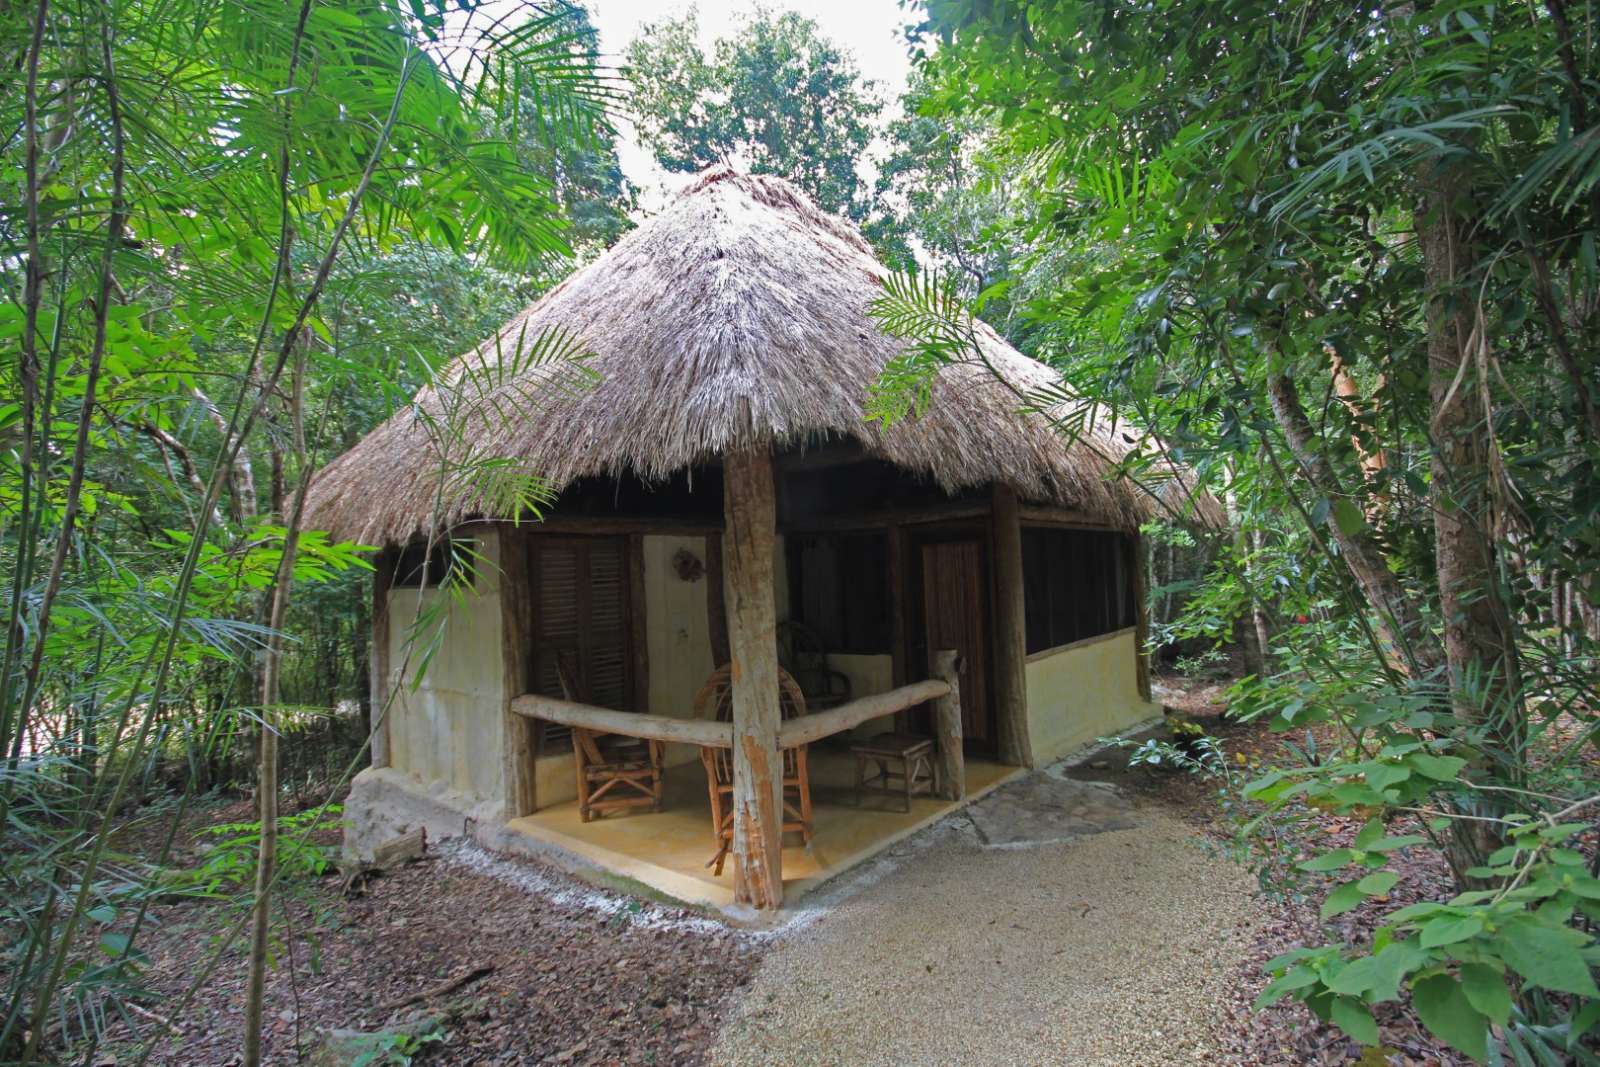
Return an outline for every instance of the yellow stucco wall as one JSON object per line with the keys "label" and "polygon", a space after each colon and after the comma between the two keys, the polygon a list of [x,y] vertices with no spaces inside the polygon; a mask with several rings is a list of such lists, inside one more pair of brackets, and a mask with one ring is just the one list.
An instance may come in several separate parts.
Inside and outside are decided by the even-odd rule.
{"label": "yellow stucco wall", "polygon": [[422,782],[437,782],[483,802],[503,799],[502,733],[504,705],[497,535],[491,530],[478,535],[478,551],[483,555],[471,592],[449,606],[440,644],[415,691],[411,683],[432,630],[413,636],[421,596],[431,604],[444,595],[437,590],[395,589],[389,598],[391,687],[394,696],[388,718],[390,765]]}
{"label": "yellow stucco wall", "polygon": [[[498,535],[490,528],[477,534],[484,560],[471,592],[448,609],[444,632],[428,670],[415,692],[409,684],[421,648],[411,653],[412,669],[403,680],[400,675],[420,597],[414,588],[390,592],[390,639],[391,687],[395,695],[389,717],[391,767],[421,782],[443,786],[482,802],[503,799],[503,685]],[[713,668],[706,600],[707,580],[685,581],[677,576],[671,560],[681,548],[705,560],[705,538],[697,536],[651,535],[642,539],[649,677],[649,712],[678,717],[691,716],[694,697]],[[833,654],[829,663],[851,679],[852,695],[861,696],[892,689],[891,657]],[[572,757],[563,752],[539,758],[535,769],[538,803],[543,808],[575,797]],[[781,537],[775,551],[777,617],[785,617],[788,594]],[[690,745],[672,745],[667,752],[669,766],[695,762],[699,753]],[[858,727],[860,734],[893,729],[892,716]],[[425,595],[431,604],[442,594],[432,589]]]}
{"label": "yellow stucco wall", "polygon": [[[649,684],[649,713],[680,718],[692,717],[694,698],[714,668],[709,632],[706,577],[687,582],[677,575],[671,561],[681,548],[705,563],[705,538],[696,536],[649,536],[643,537],[643,555]],[[698,751],[691,745],[668,745],[668,766],[698,760]]]}
{"label": "yellow stucco wall", "polygon": [[1093,742],[1098,737],[1109,735],[1161,714],[1159,706],[1143,700],[1138,693],[1135,630],[1131,628],[1028,657],[1025,670],[1030,735],[1035,763],[1045,763],[1064,756]]}
{"label": "yellow stucco wall", "polygon": [[[893,659],[888,654],[872,655],[828,653],[829,666],[850,678],[852,699],[888,691],[893,688]],[[894,730],[894,715],[889,715],[860,724],[852,733],[858,737],[867,737]]]}

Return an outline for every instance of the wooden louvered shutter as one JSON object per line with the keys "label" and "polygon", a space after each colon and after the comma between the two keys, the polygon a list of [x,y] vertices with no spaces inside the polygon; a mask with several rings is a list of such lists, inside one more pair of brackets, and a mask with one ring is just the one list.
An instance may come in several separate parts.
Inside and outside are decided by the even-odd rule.
{"label": "wooden louvered shutter", "polygon": [[[623,538],[530,538],[530,570],[536,601],[534,662],[536,691],[544,695],[563,696],[557,658],[562,651],[575,650],[585,691],[579,696],[587,703],[626,711],[631,701],[627,556]],[[549,722],[542,723],[541,747],[547,750],[570,743],[570,730]]]}
{"label": "wooden louvered shutter", "polygon": [[582,628],[582,654],[590,702],[601,707],[627,709],[631,703],[627,672],[628,652],[628,623],[625,599],[626,591],[624,541],[609,540],[588,545],[586,584],[588,597],[579,599],[588,612]]}

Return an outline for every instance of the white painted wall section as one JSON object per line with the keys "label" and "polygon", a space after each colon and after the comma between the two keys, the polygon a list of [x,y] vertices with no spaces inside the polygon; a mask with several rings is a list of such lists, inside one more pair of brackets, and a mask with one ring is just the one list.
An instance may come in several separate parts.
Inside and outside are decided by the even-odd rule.
{"label": "white painted wall section", "polygon": [[[501,657],[501,616],[498,536],[491,530],[478,535],[478,550],[482,556],[472,589],[450,603],[443,614],[443,631],[437,633],[438,619],[428,622],[419,606],[431,607],[450,596],[438,590],[396,589],[389,594],[391,689],[394,696],[389,714],[391,766],[419,782],[439,784],[478,801],[503,801],[502,720],[505,698]],[[438,648],[417,680],[427,644],[437,638]]]}

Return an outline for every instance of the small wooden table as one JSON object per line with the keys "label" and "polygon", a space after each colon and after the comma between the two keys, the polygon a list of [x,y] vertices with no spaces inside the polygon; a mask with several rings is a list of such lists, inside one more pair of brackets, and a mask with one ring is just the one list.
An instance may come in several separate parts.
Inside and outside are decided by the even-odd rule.
{"label": "small wooden table", "polygon": [[[884,733],[850,747],[856,761],[855,782],[856,805],[861,807],[864,793],[871,792],[902,796],[906,813],[911,812],[911,803],[913,795],[935,795],[939,788],[939,772],[932,738],[898,733]],[[875,773],[867,774],[871,764],[877,764]]]}

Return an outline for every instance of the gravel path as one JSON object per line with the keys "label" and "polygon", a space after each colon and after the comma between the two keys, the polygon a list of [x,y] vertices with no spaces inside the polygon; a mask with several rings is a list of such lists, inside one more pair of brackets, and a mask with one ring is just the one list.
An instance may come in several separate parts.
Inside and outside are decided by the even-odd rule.
{"label": "gravel path", "polygon": [[719,1037],[710,1062],[722,1065],[1098,1064],[1148,1065],[1222,1062],[1215,1036],[1222,1002],[1250,941],[1253,880],[1242,869],[1204,852],[1190,827],[1149,807],[1134,812],[1135,827],[1031,847],[986,847],[971,821],[959,816],[911,846],[874,882],[840,890],[820,918],[776,938],[741,1004]]}

